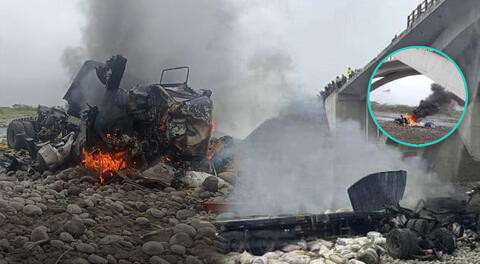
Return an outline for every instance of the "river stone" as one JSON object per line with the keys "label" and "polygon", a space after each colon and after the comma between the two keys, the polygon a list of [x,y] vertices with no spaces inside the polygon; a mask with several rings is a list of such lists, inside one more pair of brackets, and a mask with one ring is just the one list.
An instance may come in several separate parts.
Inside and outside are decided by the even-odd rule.
{"label": "river stone", "polygon": [[0,226],[6,223],[7,219],[7,218],[4,214],[0,213]]}
{"label": "river stone", "polygon": [[40,207],[37,206],[32,204],[29,204],[24,207],[23,208],[23,213],[28,216],[39,216],[43,214],[43,212]]}
{"label": "river stone", "polygon": [[191,210],[185,209],[180,209],[182,210],[178,210],[176,214],[176,218],[182,220],[186,219],[195,215],[195,212]]}
{"label": "river stone", "polygon": [[192,237],[194,237],[196,234],[197,233],[194,227],[191,226],[186,224],[180,223],[181,224],[177,224],[174,228],[174,233],[184,232],[191,236]]}
{"label": "river stone", "polygon": [[218,182],[219,182],[217,177],[213,176],[210,176],[206,178],[202,184],[203,188],[207,191],[212,192],[217,192],[218,190]]}
{"label": "river stone", "polygon": [[185,247],[181,245],[175,245],[177,244],[170,246],[170,250],[174,253],[180,255],[184,255],[186,253],[186,249]]}
{"label": "river stone", "polygon": [[216,229],[208,227],[202,227],[198,229],[198,233],[203,236],[210,237],[215,237],[216,233]]}
{"label": "river stone", "polygon": [[64,247],[64,243],[60,240],[52,240],[51,239],[50,244],[53,248],[59,249],[62,249]]}
{"label": "river stone", "polygon": [[90,256],[89,254],[88,261],[94,264],[108,264],[108,263],[107,259],[104,258],[100,256],[93,254],[91,254]]}
{"label": "river stone", "polygon": [[150,223],[150,221],[145,217],[139,217],[135,219],[135,222],[140,225],[145,226],[149,225]]}
{"label": "river stone", "polygon": [[147,213],[148,214],[156,218],[163,218],[165,215],[165,213],[158,209],[154,208],[151,208],[146,211]]}
{"label": "river stone", "polygon": [[106,236],[100,240],[100,244],[108,245],[110,244],[117,243],[123,240],[123,237],[118,235],[108,235]]}
{"label": "river stone", "polygon": [[186,264],[203,264],[203,262],[196,257],[192,256],[187,256],[186,260]]}
{"label": "river stone", "polygon": [[158,256],[152,256],[150,259],[150,263],[153,264],[169,264],[171,263],[162,258]]}
{"label": "river stone", "polygon": [[169,243],[173,245],[174,244],[178,244],[187,247],[191,247],[193,243],[192,239],[190,237],[187,233],[183,232],[180,232],[175,234],[170,238]]}
{"label": "river stone", "polygon": [[85,225],[79,220],[77,219],[73,219],[69,221],[64,225],[64,230],[69,233],[74,237],[78,237],[85,233],[86,229]]}
{"label": "river stone", "polygon": [[66,211],[71,214],[81,214],[82,212],[82,210],[78,205],[74,204],[71,204],[67,205],[67,207]]}
{"label": "river stone", "polygon": [[62,240],[64,242],[71,242],[75,241],[75,240],[72,235],[66,232],[61,232],[59,236],[60,240]]}
{"label": "river stone", "polygon": [[39,226],[35,228],[34,228],[31,233],[30,240],[34,242],[42,240],[47,240],[49,237],[47,233],[47,227],[43,226]]}
{"label": "river stone", "polygon": [[76,249],[81,252],[91,254],[95,252],[95,247],[92,246],[92,245],[85,243],[80,243],[76,245]]}
{"label": "river stone", "polygon": [[161,242],[153,241],[149,241],[145,243],[144,243],[142,247],[142,251],[147,254],[152,256],[155,255],[159,255],[164,252],[164,248]]}

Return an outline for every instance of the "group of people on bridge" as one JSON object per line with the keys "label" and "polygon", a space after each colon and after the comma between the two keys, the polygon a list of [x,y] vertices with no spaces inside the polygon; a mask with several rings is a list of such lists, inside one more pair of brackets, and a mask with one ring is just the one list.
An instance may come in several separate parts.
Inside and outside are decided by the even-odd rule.
{"label": "group of people on bridge", "polygon": [[349,80],[354,77],[358,70],[353,70],[349,67],[347,70],[346,74],[343,74],[336,77],[336,78],[326,85],[322,91],[320,91],[320,95],[324,100],[332,93],[336,90],[340,88]]}

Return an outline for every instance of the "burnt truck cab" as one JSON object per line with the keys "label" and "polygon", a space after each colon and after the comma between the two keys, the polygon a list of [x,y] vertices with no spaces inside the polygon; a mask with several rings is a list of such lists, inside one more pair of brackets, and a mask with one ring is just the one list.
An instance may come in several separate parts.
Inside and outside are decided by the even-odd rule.
{"label": "burnt truck cab", "polygon": [[[211,92],[207,90],[201,90],[197,91],[188,86],[189,67],[180,67],[163,70],[159,84],[149,84],[124,72],[127,60],[118,54],[104,64],[96,61],[86,61],[64,97],[69,104],[68,114],[81,118],[84,124],[78,137],[76,151],[81,155],[82,151],[90,151],[115,152],[122,151],[128,153],[129,160],[138,167],[145,167],[164,155],[186,159],[204,158],[207,153],[212,127],[212,115],[213,105],[210,98]],[[167,74],[173,72],[177,73],[182,71],[187,73],[182,81],[171,82],[166,78]]]}

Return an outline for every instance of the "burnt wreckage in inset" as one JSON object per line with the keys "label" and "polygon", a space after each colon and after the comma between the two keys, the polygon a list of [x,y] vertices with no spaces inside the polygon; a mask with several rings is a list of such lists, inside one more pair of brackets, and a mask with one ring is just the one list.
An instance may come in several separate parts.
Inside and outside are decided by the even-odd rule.
{"label": "burnt wreckage in inset", "polygon": [[[16,120],[10,123],[8,130],[8,145],[16,149],[24,148],[29,150],[32,156],[37,155],[44,166],[51,169],[59,166],[67,159],[78,162],[86,156],[93,158],[103,155],[120,156],[123,163],[128,163],[128,167],[147,168],[158,161],[161,157],[166,156],[173,160],[177,159],[190,160],[206,158],[212,130],[212,111],[211,90],[194,90],[188,86],[189,67],[180,67],[163,70],[160,79],[160,83],[147,85],[142,81],[125,73],[127,59],[117,54],[104,64],[96,61],[86,61],[73,81],[64,98],[68,103],[67,113],[54,109],[40,107],[38,119]],[[50,141],[49,145],[36,150],[35,141]],[[168,76],[173,75],[185,77],[180,81],[170,82]],[[66,120],[70,117],[77,117],[80,121],[75,125]],[[119,169],[124,168],[126,164],[120,164]],[[65,145],[69,145],[66,152]]]}

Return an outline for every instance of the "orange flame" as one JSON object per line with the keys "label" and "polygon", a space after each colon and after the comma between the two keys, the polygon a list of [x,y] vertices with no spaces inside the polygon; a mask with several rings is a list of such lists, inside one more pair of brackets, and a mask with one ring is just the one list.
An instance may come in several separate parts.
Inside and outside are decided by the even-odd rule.
{"label": "orange flame", "polygon": [[409,124],[413,124],[416,123],[417,118],[416,117],[413,113],[410,113],[406,115],[407,120],[408,118]]}
{"label": "orange flame", "polygon": [[208,147],[207,154],[207,160],[212,160],[216,153],[216,148],[215,144],[210,143]]}
{"label": "orange flame", "polygon": [[[207,156],[206,158],[211,161],[216,153],[216,146],[215,142],[212,142],[212,139],[209,143],[209,144],[207,152]],[[217,126],[216,122],[212,120],[211,125],[211,131],[210,135],[212,135],[216,130]]]}
{"label": "orange flame", "polygon": [[113,173],[117,171],[122,169],[127,168],[126,152],[121,151],[113,153],[102,153],[99,149],[92,152],[89,152],[84,149],[83,151],[83,158],[82,162],[86,167],[96,171],[99,173],[99,180],[102,185],[105,181],[104,175],[108,175],[113,176]]}

